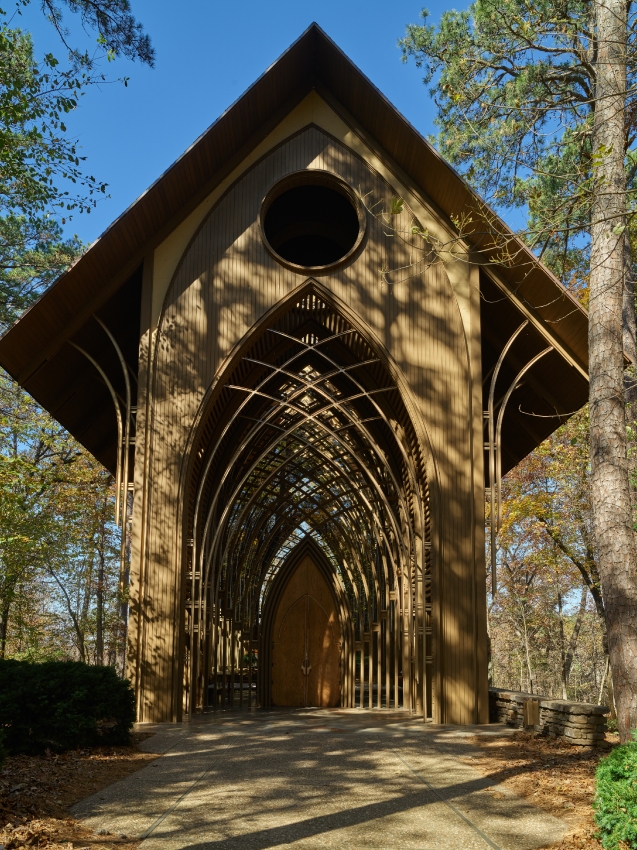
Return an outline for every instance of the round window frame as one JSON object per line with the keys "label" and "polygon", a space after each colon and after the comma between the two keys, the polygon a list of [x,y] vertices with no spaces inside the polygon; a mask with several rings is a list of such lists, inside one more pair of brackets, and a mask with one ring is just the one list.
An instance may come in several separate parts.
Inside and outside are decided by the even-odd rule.
{"label": "round window frame", "polygon": [[[290,173],[273,184],[267,192],[261,203],[258,217],[260,236],[269,254],[282,266],[299,274],[313,274],[317,275],[329,273],[342,267],[351,261],[360,248],[366,233],[367,225],[367,217],[362,203],[352,187],[343,179],[329,171],[318,169],[306,169]],[[283,193],[295,187],[308,185],[325,186],[340,193],[351,203],[357,216],[359,227],[357,237],[352,247],[337,261],[325,265],[313,266],[300,265],[286,259],[278,253],[270,243],[265,232],[264,221],[271,204]]]}

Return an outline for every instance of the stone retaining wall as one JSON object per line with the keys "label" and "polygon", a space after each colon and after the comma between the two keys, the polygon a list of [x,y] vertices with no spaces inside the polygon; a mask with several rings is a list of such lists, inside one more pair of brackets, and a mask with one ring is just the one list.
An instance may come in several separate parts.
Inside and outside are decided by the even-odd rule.
{"label": "stone retaining wall", "polygon": [[524,703],[528,700],[538,700],[540,712],[539,725],[529,727],[542,734],[561,738],[575,745],[594,747],[604,740],[606,729],[606,715],[610,711],[606,707],[592,704],[572,702],[498,688],[489,688],[490,722],[503,722],[518,729],[524,727]]}

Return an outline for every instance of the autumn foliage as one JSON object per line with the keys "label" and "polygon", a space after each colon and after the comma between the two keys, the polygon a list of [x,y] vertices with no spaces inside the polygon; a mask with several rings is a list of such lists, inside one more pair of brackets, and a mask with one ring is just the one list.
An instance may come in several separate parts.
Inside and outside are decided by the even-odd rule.
{"label": "autumn foliage", "polygon": [[610,679],[606,671],[607,655],[603,600],[593,541],[590,496],[590,466],[588,456],[588,416],[586,408],[570,419],[505,477],[503,484],[503,523],[498,552],[498,595],[489,602],[492,684],[550,696],[589,702],[608,701],[612,698],[607,689]]}

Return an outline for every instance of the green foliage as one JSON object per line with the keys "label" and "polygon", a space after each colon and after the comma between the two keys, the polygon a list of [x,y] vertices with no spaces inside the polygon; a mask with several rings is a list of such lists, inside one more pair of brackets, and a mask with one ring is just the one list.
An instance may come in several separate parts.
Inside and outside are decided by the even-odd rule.
{"label": "green foliage", "polygon": [[4,732],[0,729],[0,768],[1,768],[6,758],[7,754],[6,750],[4,746]]}
{"label": "green foliage", "polygon": [[[123,637],[117,615],[117,585],[111,478],[60,426],[11,380],[0,372],[0,658],[6,654],[31,660],[72,657],[114,662],[121,649]],[[89,87],[107,80],[99,70],[101,60],[122,56],[152,65],[155,57],[147,35],[132,14],[129,0],[41,0],[39,6],[59,34],[65,49],[63,62],[51,53],[37,59],[30,34],[14,24],[31,5],[30,0],[17,0],[13,10],[0,10],[0,333],[7,328],[80,255],[83,247],[77,239],[63,239],[61,226],[73,211],[90,211],[106,187],[87,172],[76,138],[70,136],[65,122]],[[70,45],[63,12],[79,16],[85,35],[93,31],[97,37],[95,53],[82,52]]]}
{"label": "green foliage", "polygon": [[[87,173],[76,138],[70,136],[65,123],[88,88],[107,81],[106,76],[98,70],[101,58],[112,59],[120,55],[153,65],[154,54],[148,37],[131,13],[129,0],[41,0],[41,8],[58,32],[66,49],[67,61],[63,63],[51,53],[36,59],[30,34],[14,25],[16,18],[30,4],[30,0],[17,0],[15,12],[9,13],[0,8],[0,333],[81,253],[82,246],[77,239],[63,240],[60,226],[74,210],[89,212],[106,190],[106,185]],[[85,31],[96,30],[98,46],[95,53],[81,52],[68,44],[69,34],[63,24],[62,7],[79,15]]]}
{"label": "green foliage", "polygon": [[616,748],[600,762],[596,774],[596,794],[594,799],[595,819],[600,829],[602,844],[608,850],[619,850],[623,845],[633,850],[637,849],[637,740]]}
{"label": "green foliage", "polygon": [[[84,176],[76,143],[66,135],[64,116],[75,109],[84,86],[92,82],[89,74],[76,68],[60,71],[55,57],[47,56],[40,65],[34,59],[32,43],[29,35],[11,27],[0,18],[0,330],[4,330],[79,254],[82,247],[77,239],[63,240],[59,222],[52,215],[74,209],[87,210],[94,206],[96,196],[104,193],[105,187],[93,178]],[[74,188],[61,188],[60,183]]]}
{"label": "green foliage", "polygon": [[[401,43],[405,57],[414,56],[417,65],[425,70],[425,84],[435,83],[431,90],[438,108],[439,141],[446,156],[465,170],[486,196],[508,203],[519,204],[525,201],[519,170],[532,167],[554,149],[561,153],[570,140],[561,140],[566,125],[576,129],[587,138],[589,131],[586,125],[593,93],[593,69],[582,61],[588,45],[591,8],[588,2],[557,4],[545,0],[531,5],[521,0],[476,0],[467,11],[450,11],[443,14],[438,29],[427,24],[428,13],[423,10],[424,25],[410,25]],[[551,121],[563,113],[568,116],[568,123],[559,128],[551,127]]]}
{"label": "green foliage", "polygon": [[101,630],[107,661],[114,662],[121,639],[117,617],[117,590],[119,567],[119,536],[114,523],[112,477],[14,382],[0,374],[0,653],[32,660],[55,657],[102,661],[102,652],[97,643],[97,632]]}
{"label": "green foliage", "polygon": [[[109,60],[120,55],[132,60],[136,59],[153,67],[155,55],[148,35],[144,33],[143,26],[132,16],[130,0],[62,0],[62,4],[66,6],[71,12],[79,15],[84,29],[96,31],[98,35],[98,43],[107,49]],[[67,47],[68,31],[63,24],[63,16],[60,4],[49,0],[41,0],[42,9],[55,27]],[[30,0],[19,0],[23,5],[27,6]],[[85,55],[81,57],[85,62],[90,61],[89,57]],[[79,56],[77,52],[69,48],[73,56]]]}
{"label": "green foliage", "polygon": [[[53,54],[46,54],[40,62],[35,60],[31,35],[2,21],[0,26],[0,211],[33,217],[52,208],[89,210],[95,203],[95,196],[105,192],[105,185],[83,171],[83,161],[76,140],[68,136],[65,117],[77,108],[80,98],[88,87],[106,81],[105,75],[95,70],[97,59],[67,47],[69,61],[63,66]],[[100,43],[114,56],[120,53],[152,64],[153,56],[149,41],[131,15],[128,0],[66,0],[66,6],[81,15],[83,24],[98,29]],[[64,40],[68,34],[63,28],[60,7],[50,0],[43,0],[43,7]],[[63,183],[73,189],[62,188]]]}
{"label": "green foliage", "polygon": [[[19,214],[33,216],[53,208],[89,210],[95,203],[95,194],[105,192],[105,185],[84,174],[77,144],[66,133],[65,117],[76,108],[84,89],[97,81],[88,71],[74,66],[60,70],[58,61],[50,54],[39,64],[35,61],[31,36],[2,22],[0,29],[0,149],[2,168],[0,172],[0,208],[4,214]],[[81,193],[61,188],[61,183],[82,188]]]}
{"label": "green foliage", "polygon": [[10,326],[33,302],[81,253],[82,246],[78,239],[64,240],[59,222],[49,216],[30,216],[9,214],[0,218],[0,333]]}
{"label": "green foliage", "polygon": [[498,593],[489,603],[492,677],[497,686],[597,703],[606,660],[603,598],[592,534],[591,519],[588,409],[584,408],[572,417],[504,477],[502,527],[499,539],[498,564]]}
{"label": "green foliage", "polygon": [[78,457],[78,448],[69,443],[63,429],[34,404],[30,397],[9,379],[0,376],[0,653],[4,653],[6,638],[6,621],[19,589],[27,584],[34,570],[43,568],[55,544],[56,502],[59,482],[69,477],[66,471]]}
{"label": "green foliage", "polygon": [[127,743],[135,715],[133,691],[128,681],[119,679],[112,667],[89,666],[80,662],[47,662],[36,664],[24,661],[2,660],[0,664],[0,727],[4,731],[7,750],[11,753],[35,754],[48,749],[58,752],[73,748]]}
{"label": "green foliage", "polygon": [[[467,11],[445,11],[437,28],[429,24],[426,10],[422,12],[423,24],[409,26],[401,44],[405,60],[413,56],[437,105],[438,145],[444,156],[455,164],[488,201],[501,208],[522,208],[528,214],[527,240],[564,282],[580,289],[587,275],[588,231],[596,171],[609,150],[601,150],[592,157],[592,132],[595,101],[595,57],[592,1],[582,0],[567,3],[544,0],[531,4],[523,0],[475,0]],[[628,98],[626,129],[627,171],[630,188],[637,172],[634,147],[637,113],[632,105],[637,64],[635,19],[630,18],[627,60],[628,70]]]}

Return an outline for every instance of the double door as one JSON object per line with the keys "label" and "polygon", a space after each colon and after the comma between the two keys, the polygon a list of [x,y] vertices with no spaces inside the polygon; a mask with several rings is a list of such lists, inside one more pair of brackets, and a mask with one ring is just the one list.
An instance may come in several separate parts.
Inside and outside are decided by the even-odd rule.
{"label": "double door", "polygon": [[278,605],[274,621],[272,663],[272,704],[279,706],[327,707],[340,705],[340,628],[338,615],[332,594],[325,578],[310,557],[305,557],[288,580]]}

